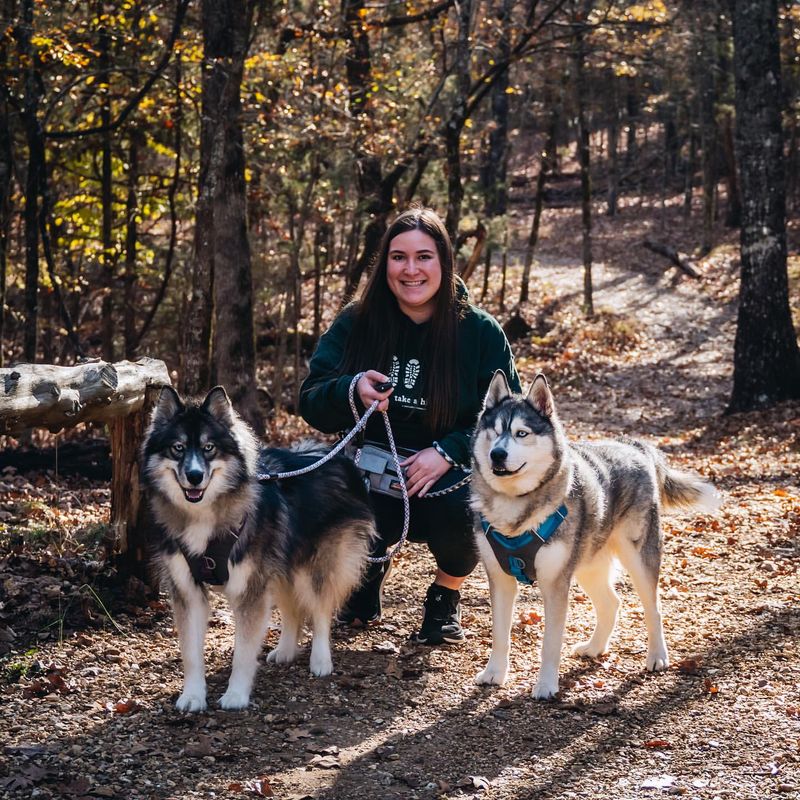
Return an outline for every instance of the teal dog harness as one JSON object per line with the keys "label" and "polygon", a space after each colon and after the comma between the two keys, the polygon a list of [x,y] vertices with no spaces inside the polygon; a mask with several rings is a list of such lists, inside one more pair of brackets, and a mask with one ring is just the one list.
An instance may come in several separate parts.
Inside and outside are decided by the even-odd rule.
{"label": "teal dog harness", "polygon": [[556,511],[545,519],[536,529],[527,531],[517,536],[511,537],[503,535],[481,516],[481,524],[487,540],[491,546],[499,564],[506,573],[515,577],[520,584],[532,585],[535,580],[535,557],[539,550],[555,533],[568,514],[566,506],[562,504]]}

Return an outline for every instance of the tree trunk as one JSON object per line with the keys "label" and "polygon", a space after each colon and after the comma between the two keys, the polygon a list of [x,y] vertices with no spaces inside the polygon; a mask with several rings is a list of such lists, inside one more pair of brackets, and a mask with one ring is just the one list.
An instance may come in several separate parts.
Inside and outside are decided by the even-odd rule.
{"label": "tree trunk", "polygon": [[124,303],[123,313],[124,323],[124,342],[126,359],[134,359],[137,345],[136,318],[137,307],[136,300],[138,225],[137,220],[139,211],[137,197],[137,191],[139,164],[139,141],[141,133],[133,126],[130,131],[130,138],[128,150],[128,189],[126,203],[126,237],[125,244]]}
{"label": "tree trunk", "polygon": [[702,159],[703,189],[703,221],[701,251],[705,255],[714,247],[714,222],[716,214],[717,152],[717,132],[715,116],[716,96],[714,73],[717,61],[715,57],[716,39],[712,32],[702,29],[698,34],[700,53],[698,64],[700,72],[698,78],[700,113],[700,132]]}
{"label": "tree trunk", "polygon": [[616,80],[612,72],[609,79],[612,87],[612,105],[608,128],[608,183],[607,216],[615,217],[618,209],[619,175],[619,111],[617,104]]}
{"label": "tree trunk", "polygon": [[694,127],[691,121],[691,113],[689,123],[690,130],[689,134],[684,191],[683,214],[685,219],[691,218],[693,195],[694,175],[696,162],[696,149],[697,139]]}
{"label": "tree trunk", "polygon": [[[487,216],[491,217],[506,214],[508,202],[507,169],[509,154],[508,132],[509,128],[509,96],[507,90],[509,86],[509,74],[507,68],[493,85],[491,92],[491,118],[493,123],[488,136],[488,145],[481,174],[481,179],[485,200],[485,209]],[[512,0],[503,0],[500,23],[501,27],[500,39],[497,45],[497,60],[504,61],[510,56],[510,47]]]}
{"label": "tree trunk", "polygon": [[547,139],[544,150],[541,155],[540,168],[537,180],[534,214],[526,249],[521,284],[519,303],[521,305],[529,300],[529,288],[531,272],[535,249],[538,242],[538,236],[543,208],[544,196],[547,178],[552,169],[554,152],[556,147],[556,138],[560,112],[560,104],[554,103],[551,115]]}
{"label": "tree trunk", "polygon": [[28,165],[25,193],[24,222],[25,254],[25,315],[23,349],[24,360],[32,363],[36,361],[38,336],[39,231],[39,197],[43,167],[41,156],[42,146],[42,133],[38,116],[42,88],[41,77],[38,71],[38,54],[30,41],[34,23],[33,0],[23,0],[22,15],[24,24],[20,26],[20,51],[27,61],[27,68],[25,72],[25,91],[22,114],[28,149]]}
{"label": "tree trunk", "polygon": [[363,21],[366,6],[364,0],[343,0],[343,10],[346,45],[345,63],[349,94],[348,107],[353,118],[364,120],[365,128],[356,136],[354,147],[356,174],[356,187],[358,192],[357,213],[366,216],[369,221],[364,229],[362,250],[356,259],[348,259],[343,302],[348,302],[356,292],[361,279],[374,260],[394,206],[394,191],[398,181],[406,169],[406,165],[399,165],[387,175],[383,176],[381,160],[373,154],[367,141],[371,136],[372,114],[367,102],[372,81],[371,58],[368,33]]}
{"label": "tree trunk", "polygon": [[736,164],[732,113],[728,112],[725,116],[724,121],[723,138],[726,167],[726,176],[728,200],[725,223],[727,227],[738,228],[741,224],[741,201]]}
{"label": "tree trunk", "polygon": [[[577,100],[578,142],[581,184],[582,208],[582,255],[584,271],[583,292],[584,313],[590,318],[595,313],[593,308],[591,218],[590,134],[586,114],[586,83],[585,68],[586,52],[585,35],[582,25],[577,28],[576,39],[575,70],[575,85]],[[591,0],[586,0],[583,18],[586,21],[591,5]]]}
{"label": "tree trunk", "polygon": [[[103,358],[108,361],[114,361],[114,293],[116,257],[112,235],[113,217],[112,134],[107,128],[101,135],[101,191],[102,247],[101,265],[102,275],[101,284],[104,291],[101,307],[101,333]],[[101,25],[99,32],[99,69],[98,74],[102,99],[101,104],[101,126],[110,126],[111,114],[109,76],[110,58],[109,50],[110,39],[106,25]],[[98,20],[104,18],[104,2],[100,0],[97,5]]]}
{"label": "tree trunk", "polygon": [[460,136],[466,120],[466,105],[470,87],[470,37],[473,7],[473,0],[461,0],[458,6],[458,38],[454,68],[457,84],[457,94],[453,108],[444,131],[448,201],[445,224],[453,243],[457,240],[464,191],[462,182],[461,169]]}
{"label": "tree trunk", "polygon": [[636,83],[634,77],[627,77],[627,83],[626,104],[627,126],[627,138],[625,158],[625,167],[630,170],[638,158],[637,129],[639,118],[639,101]]}
{"label": "tree trunk", "polygon": [[216,382],[224,385],[236,409],[258,434],[264,432],[264,421],[257,402],[251,258],[247,224],[244,141],[242,126],[240,90],[252,23],[252,4],[247,0],[205,0],[203,7],[204,40],[206,60],[211,60],[217,73],[214,86],[221,91],[211,96],[216,105],[213,115],[216,125],[209,168],[218,170],[211,180],[213,190],[211,194],[213,285],[215,317],[213,355]]}
{"label": "tree trunk", "polygon": [[[12,136],[9,123],[9,109],[5,93],[0,92],[0,368],[4,366],[6,340],[5,333],[6,290],[8,247],[11,218],[12,213],[11,198],[13,160],[12,149]],[[3,49],[3,62],[0,67],[4,66],[5,58],[5,53]]]}
{"label": "tree trunk", "polygon": [[733,390],[728,411],[743,411],[769,405],[788,398],[800,398],[800,357],[788,299],[787,254],[785,223],[785,176],[781,112],[782,108],[777,0],[755,3],[750,0],[733,0],[736,91],[736,128],[743,201],[741,237],[741,280],[737,329],[735,341]]}
{"label": "tree trunk", "polygon": [[[202,98],[198,190],[195,219],[194,254],[191,273],[190,290],[184,310],[182,327],[180,385],[183,394],[199,394],[209,388],[212,320],[214,301],[214,204],[225,156],[225,118],[220,115],[224,107],[224,94],[228,85],[228,74],[223,64],[226,41],[218,29],[226,20],[214,21],[225,12],[227,4],[221,0],[222,7],[216,15],[214,0],[209,0],[202,5],[203,19],[204,57],[201,70],[201,94]],[[220,63],[215,62],[219,55]]]}

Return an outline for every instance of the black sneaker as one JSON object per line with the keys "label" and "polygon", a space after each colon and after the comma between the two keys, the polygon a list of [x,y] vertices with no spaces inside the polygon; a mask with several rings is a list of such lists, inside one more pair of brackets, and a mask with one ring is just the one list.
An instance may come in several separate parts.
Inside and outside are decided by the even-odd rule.
{"label": "black sneaker", "polygon": [[382,563],[369,565],[364,579],[361,584],[351,595],[336,616],[336,622],[341,625],[345,625],[353,627],[365,627],[370,624],[380,621],[382,612],[382,588],[392,568],[392,560]]}
{"label": "black sneaker", "polygon": [[464,641],[465,635],[460,622],[461,615],[460,608],[460,592],[433,583],[428,589],[424,606],[424,616],[421,629],[413,638],[418,644],[437,645],[445,643],[455,644]]}

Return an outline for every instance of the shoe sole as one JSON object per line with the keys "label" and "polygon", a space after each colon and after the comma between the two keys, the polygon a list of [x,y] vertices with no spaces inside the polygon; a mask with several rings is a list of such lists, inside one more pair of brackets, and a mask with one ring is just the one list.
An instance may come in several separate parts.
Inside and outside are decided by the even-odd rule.
{"label": "shoe sole", "polygon": [[436,646],[442,644],[459,644],[464,642],[466,637],[462,634],[459,638],[454,636],[450,637],[445,636],[438,638],[431,638],[423,639],[417,635],[412,638],[415,643],[431,646]]}

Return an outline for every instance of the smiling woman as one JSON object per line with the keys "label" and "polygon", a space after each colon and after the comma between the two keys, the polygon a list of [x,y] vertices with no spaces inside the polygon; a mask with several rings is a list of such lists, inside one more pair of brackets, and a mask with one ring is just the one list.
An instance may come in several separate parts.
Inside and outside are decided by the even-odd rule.
{"label": "smiling woman", "polygon": [[[426,596],[424,619],[415,640],[428,644],[457,643],[465,638],[460,622],[460,585],[477,564],[467,486],[433,499],[425,495],[453,485],[464,475],[457,467],[469,463],[469,439],[485,393],[495,370],[502,369],[516,388],[520,383],[504,333],[492,316],[470,304],[466,287],[455,274],[452,245],[441,219],[431,209],[413,209],[400,214],[387,229],[371,275],[359,300],[343,311],[320,341],[301,391],[300,412],[309,423],[323,432],[339,432],[353,424],[348,397],[349,387],[357,375],[356,399],[362,411],[376,400],[380,411],[387,411],[397,446],[412,452],[403,462],[411,505],[409,539],[427,544],[437,562],[437,574]],[[339,617],[346,624],[365,624],[381,618],[381,586],[389,570],[383,564],[370,568],[366,582],[351,598]],[[380,555],[399,538],[404,517],[400,499],[374,493],[371,498],[381,537],[373,554]],[[374,415],[367,424],[366,438],[384,447],[387,443],[383,421]]]}

